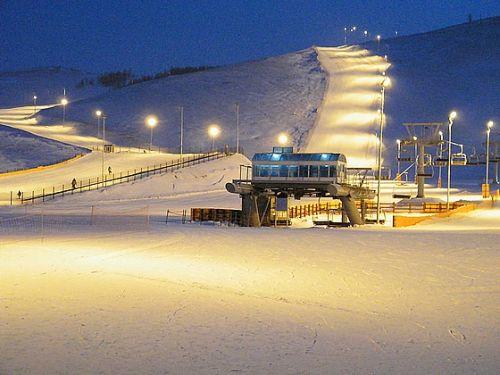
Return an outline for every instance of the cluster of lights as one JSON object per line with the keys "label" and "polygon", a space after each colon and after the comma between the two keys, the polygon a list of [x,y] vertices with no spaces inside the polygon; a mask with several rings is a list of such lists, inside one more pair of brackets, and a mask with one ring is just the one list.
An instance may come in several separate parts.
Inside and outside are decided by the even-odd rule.
{"label": "cluster of lights", "polygon": [[[348,27],[344,27],[344,43],[347,44],[348,38],[348,34],[350,33],[354,33],[358,30],[358,26],[352,26]],[[370,34],[369,31],[365,29],[362,33],[364,38],[367,40]],[[379,33],[375,36],[375,40],[379,43],[380,43],[382,37]],[[399,32],[397,30],[393,32],[397,38]]]}

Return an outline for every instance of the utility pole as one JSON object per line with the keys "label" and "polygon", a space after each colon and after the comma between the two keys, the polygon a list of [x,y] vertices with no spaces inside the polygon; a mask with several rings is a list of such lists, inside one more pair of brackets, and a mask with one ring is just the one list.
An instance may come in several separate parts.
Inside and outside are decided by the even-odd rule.
{"label": "utility pole", "polygon": [[105,137],[106,137],[105,128],[106,116],[102,116],[102,122],[103,144],[101,162],[101,173],[102,183],[104,183],[104,152],[106,142]]}
{"label": "utility pole", "polygon": [[180,157],[182,160],[183,156],[183,137],[184,119],[184,110],[183,106],[181,106],[179,107],[180,111]]}
{"label": "utility pole", "polygon": [[447,211],[449,210],[450,206],[450,199],[451,177],[451,158],[452,136],[452,130],[453,120],[454,120],[456,116],[456,112],[452,112],[449,114],[448,123],[448,159],[447,164],[448,162],[447,169],[447,200],[446,205]]}
{"label": "utility pole", "polygon": [[236,110],[236,153],[239,153],[240,145],[239,131],[240,123],[239,110],[240,106],[238,102],[235,104]]}
{"label": "utility pole", "polygon": [[376,221],[378,225],[380,222],[380,212],[381,204],[380,200],[381,186],[382,157],[383,135],[384,116],[385,94],[385,83],[387,78],[385,76],[381,84],[381,99],[380,116],[379,137],[378,158],[377,162],[378,166],[377,197],[377,204]]}
{"label": "utility pole", "polygon": [[489,121],[487,124],[487,129],[486,136],[487,134],[486,145],[486,163],[485,180],[485,184],[489,186],[489,168],[490,140],[490,135],[491,129],[493,126],[493,121]]}

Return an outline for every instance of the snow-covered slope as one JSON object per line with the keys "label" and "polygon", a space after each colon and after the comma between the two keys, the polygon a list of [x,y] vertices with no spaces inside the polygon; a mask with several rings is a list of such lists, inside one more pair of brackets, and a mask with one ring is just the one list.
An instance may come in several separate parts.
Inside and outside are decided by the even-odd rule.
{"label": "snow-covered slope", "polygon": [[36,167],[42,165],[48,165],[72,158],[78,154],[87,153],[87,149],[82,148],[40,137],[24,131],[0,125],[0,173],[13,170]]}
{"label": "snow-covered slope", "polygon": [[[192,149],[207,148],[210,143],[206,130],[209,124],[218,123],[223,131],[217,141],[218,145],[235,143],[235,102],[240,103],[241,134],[242,146],[248,155],[258,150],[267,150],[273,145],[279,132],[285,131],[292,135],[295,145],[303,145],[315,118],[315,113],[322,100],[325,84],[325,76],[321,69],[314,48],[258,61],[244,63],[192,74],[171,77],[143,83],[112,91],[106,95],[74,103],[68,106],[68,119],[93,125],[89,127],[82,126],[82,132],[95,133],[94,111],[100,107],[107,115],[107,132],[109,139],[118,144],[140,145],[149,142],[149,129],[145,128],[144,119],[149,113],[158,116],[160,122],[155,131],[154,142],[164,147],[177,147],[179,143],[179,106],[185,106],[185,148]],[[41,112],[48,123],[55,119],[60,120],[60,110],[56,108]]]}
{"label": "snow-covered slope", "polygon": [[[343,47],[309,49],[281,56],[219,68],[208,71],[166,78],[130,86],[70,104],[67,113],[68,120],[76,125],[74,130],[81,135],[96,135],[96,121],[92,114],[98,107],[107,114],[107,133],[110,140],[117,144],[128,145],[143,145],[149,142],[149,131],[144,124],[144,118],[150,114],[158,115],[160,122],[154,133],[154,144],[175,149],[179,143],[179,105],[185,109],[185,149],[207,148],[210,142],[206,133],[207,124],[218,123],[222,128],[222,133],[217,144],[235,144],[235,103],[240,102],[241,143],[248,157],[254,152],[267,150],[275,143],[277,134],[283,130],[290,134],[294,145],[309,150],[322,150],[329,139],[336,139],[329,144],[343,151],[354,161],[364,158],[373,162],[376,146],[375,134],[378,128],[377,110],[379,99],[371,79],[385,67],[382,56],[387,55],[391,67],[388,71],[392,86],[386,93],[385,164],[395,164],[396,138],[405,137],[404,122],[445,121],[450,110],[456,110],[459,114],[454,127],[454,140],[466,143],[468,153],[472,152],[472,146],[483,147],[485,121],[489,119],[498,120],[500,98],[497,86],[500,76],[500,48],[497,42],[500,37],[500,17],[480,21],[421,34],[384,40],[379,43],[367,43],[359,47],[343,48],[357,54],[349,72],[344,72],[328,65],[334,60],[326,58],[331,51],[342,51]],[[60,123],[61,108],[43,110],[39,118],[43,124]],[[457,168],[456,176],[479,179],[481,168]],[[342,84],[342,76],[347,73],[356,85]],[[332,129],[321,125],[330,118],[337,119]],[[325,92],[327,79],[331,79],[326,97]],[[321,116],[316,115],[321,106]]]}
{"label": "snow-covered slope", "polygon": [[[469,154],[473,145],[480,146],[484,142],[486,121],[493,118],[500,127],[500,91],[498,87],[500,79],[500,17],[496,17],[484,20],[420,34],[382,40],[379,48],[376,42],[367,43],[363,47],[381,55],[387,54],[391,66],[388,71],[392,84],[391,88],[386,91],[387,135],[385,145],[389,148],[389,152],[394,155],[396,148],[395,140],[406,134],[402,122],[446,122],[448,113],[452,110],[456,110],[458,114],[453,130],[455,140],[466,144]],[[468,168],[461,170],[457,168],[460,174],[482,173],[476,168]]]}
{"label": "snow-covered slope", "polygon": [[[63,90],[65,87],[68,98],[72,100],[80,99],[101,93],[107,90],[97,83],[95,75],[74,69],[68,69],[57,67],[51,67],[49,68],[38,68],[24,71],[0,72],[0,108],[14,107],[33,104],[33,95],[36,94],[37,98],[37,104],[49,104],[58,102],[63,95]],[[83,79],[94,80],[94,85],[83,88],[78,88],[77,85]]]}
{"label": "snow-covered slope", "polygon": [[193,207],[203,207],[236,208],[241,207],[241,200],[238,195],[228,193],[225,188],[226,183],[239,178],[240,164],[249,164],[249,160],[241,154],[236,154],[228,157],[183,168],[170,173],[156,175],[125,184],[121,184],[104,189],[91,191],[66,197],[62,200],[57,200],[46,204],[46,210],[57,209],[64,207],[64,213],[79,213],[92,205],[100,207],[104,210],[111,207],[126,208],[143,207],[147,204],[149,208],[149,213],[163,215],[166,209],[187,209],[192,207],[193,199],[196,203]]}
{"label": "snow-covered slope", "polygon": [[379,56],[372,54],[366,50],[351,46],[349,47],[317,47],[319,59],[328,76],[328,86],[320,110],[306,147],[306,152],[340,152],[346,154],[350,167],[364,167],[376,165],[376,149],[378,139],[375,134],[380,115],[377,111],[380,104],[380,84],[387,78],[382,75],[390,64]]}

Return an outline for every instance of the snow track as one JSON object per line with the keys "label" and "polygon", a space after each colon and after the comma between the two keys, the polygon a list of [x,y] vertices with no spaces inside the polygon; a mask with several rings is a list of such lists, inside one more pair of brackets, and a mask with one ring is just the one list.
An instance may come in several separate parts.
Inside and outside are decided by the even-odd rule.
{"label": "snow track", "polygon": [[328,76],[327,88],[317,117],[305,150],[307,152],[340,152],[346,155],[349,166],[354,167],[375,166],[375,150],[378,143],[376,133],[380,116],[378,112],[380,100],[380,86],[383,79],[382,73],[391,65],[381,57],[372,54],[368,51],[355,46],[348,47],[317,47],[316,49],[320,63],[327,72]]}

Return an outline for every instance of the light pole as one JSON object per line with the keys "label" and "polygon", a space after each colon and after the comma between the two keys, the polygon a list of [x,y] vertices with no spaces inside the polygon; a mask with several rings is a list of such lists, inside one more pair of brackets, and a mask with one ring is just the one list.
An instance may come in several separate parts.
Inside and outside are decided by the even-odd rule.
{"label": "light pole", "polygon": [[220,129],[218,125],[214,124],[211,124],[208,129],[208,133],[211,138],[212,142],[212,146],[211,151],[214,151],[215,147],[215,139],[220,133]]}
{"label": "light pole", "polygon": [[66,108],[67,103],[68,105],[68,100],[65,98],[63,98],[60,103],[61,103],[63,111],[63,126],[65,122]]}
{"label": "light pole", "polygon": [[[440,188],[442,187],[442,167],[440,162],[438,169],[438,178],[437,187]],[[439,151],[439,158],[442,159],[443,147],[443,132],[441,131],[439,131],[440,140]]]}
{"label": "light pole", "polygon": [[490,139],[490,134],[491,130],[493,127],[494,123],[490,120],[487,124],[487,129],[486,133],[487,137],[486,142],[486,163],[485,180],[485,184],[489,185],[489,167]]}
{"label": "light pole", "polygon": [[418,138],[417,136],[413,136],[412,138],[414,142],[414,183],[417,183],[417,161],[418,149],[417,151],[418,145]]}
{"label": "light pole", "polygon": [[383,132],[384,122],[384,117],[385,95],[385,89],[390,83],[390,79],[384,76],[384,77],[381,83],[381,96],[380,111],[379,138],[377,168],[378,173],[377,186],[377,206],[376,221],[378,225],[380,222],[380,212],[381,204],[380,200],[381,188],[381,182],[382,160]]}
{"label": "light pole", "polygon": [[179,107],[180,113],[180,157],[182,160],[183,156],[183,137],[184,119],[184,110],[183,106],[181,106]]}
{"label": "light pole", "polygon": [[103,135],[102,140],[103,138],[103,144],[101,162],[101,172],[102,184],[104,184],[104,175],[105,177],[104,170],[104,153],[106,141],[105,124],[106,116],[102,116],[102,129]]}
{"label": "light pole", "polygon": [[380,50],[380,47],[381,35],[377,35],[376,37],[377,43],[377,50]]}
{"label": "light pole", "polygon": [[397,146],[397,180],[400,180],[401,176],[400,175],[400,167],[401,149],[401,140],[399,139],[396,140]]}
{"label": "light pole", "polygon": [[449,115],[448,120],[448,159],[447,164],[448,162],[447,169],[447,202],[446,206],[447,210],[448,211],[450,207],[450,198],[451,176],[451,157],[452,135],[452,128],[453,122],[457,115],[456,111],[452,111]]}
{"label": "light pole", "polygon": [[37,102],[37,97],[35,94],[33,97],[34,109],[33,114],[37,113],[36,112]]}
{"label": "light pole", "polygon": [[347,27],[344,27],[344,44],[347,45]]}
{"label": "light pole", "polygon": [[99,133],[100,125],[100,119],[102,115],[102,111],[101,110],[97,110],[96,109],[95,114],[97,118],[97,138],[99,138],[99,137],[100,131]]}
{"label": "light pole", "polygon": [[239,110],[240,106],[238,102],[235,104],[236,114],[236,153],[239,153],[239,146],[240,142],[239,133],[240,121]]}
{"label": "light pole", "polygon": [[146,125],[149,126],[150,130],[150,143],[149,150],[151,153],[152,148],[153,138],[153,128],[157,125],[158,121],[156,117],[154,116],[148,116],[146,119]]}

